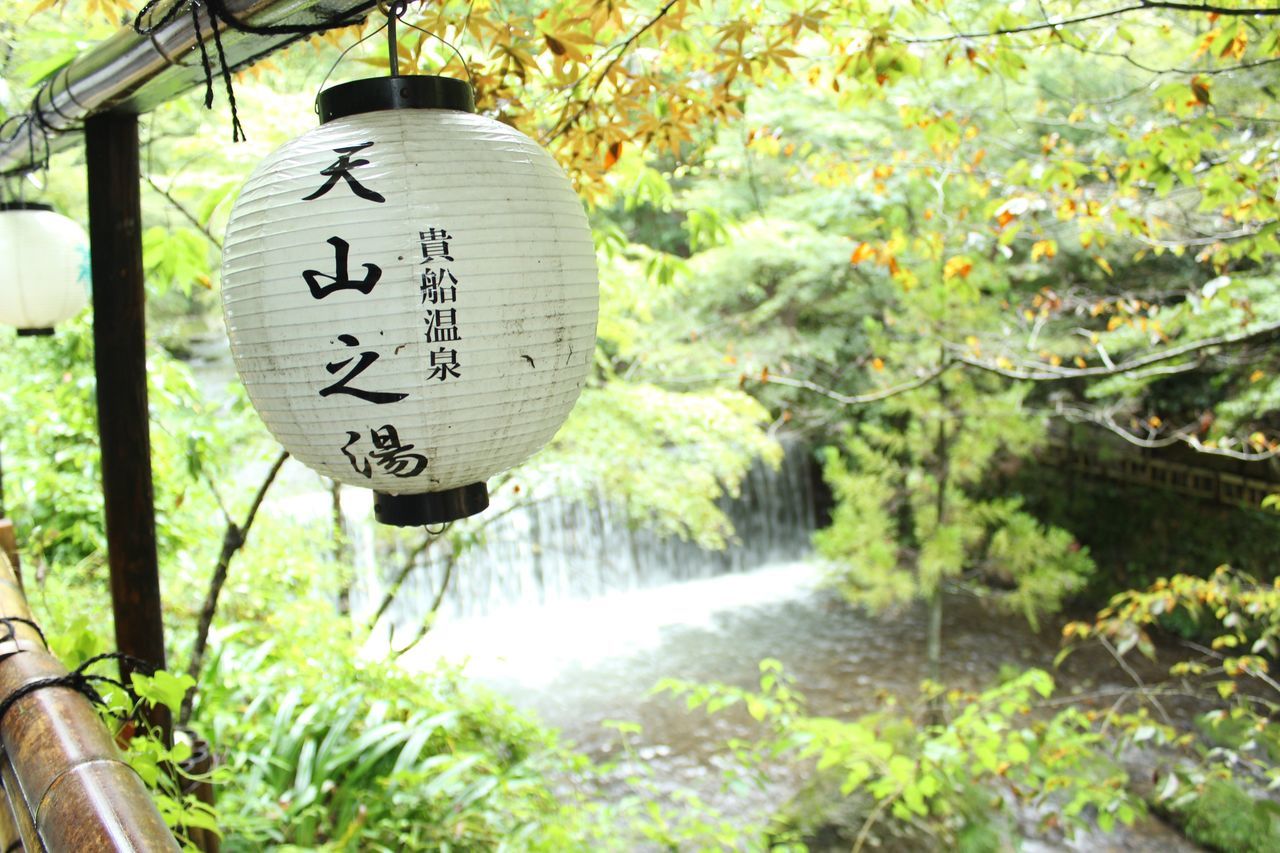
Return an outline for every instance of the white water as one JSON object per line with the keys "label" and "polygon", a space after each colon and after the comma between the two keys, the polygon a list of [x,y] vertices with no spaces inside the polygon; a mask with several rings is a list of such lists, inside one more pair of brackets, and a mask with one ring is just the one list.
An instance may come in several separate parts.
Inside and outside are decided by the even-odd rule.
{"label": "white water", "polygon": [[438,659],[464,664],[472,677],[526,691],[545,689],[564,673],[658,650],[677,631],[715,631],[722,616],[766,604],[804,600],[812,597],[821,575],[811,561],[770,565],[750,572],[665,584],[647,589],[611,592],[593,599],[565,601],[541,607],[515,606],[494,611],[483,617],[446,621],[431,632],[424,643],[404,658],[410,667],[423,667]]}
{"label": "white water", "polygon": [[[808,453],[798,446],[791,446],[778,470],[757,464],[743,480],[740,499],[722,503],[736,533],[735,540],[725,551],[710,551],[674,537],[661,537],[631,524],[624,509],[600,493],[593,502],[553,498],[502,514],[502,507],[491,508],[494,520],[483,524],[483,541],[460,554],[438,615],[440,625],[497,612],[509,614],[532,607],[560,605],[751,570],[770,563],[799,560],[808,552],[814,521]],[[445,555],[432,552],[406,580],[383,622],[395,627],[397,636],[412,635],[430,610],[445,570]],[[369,613],[384,596],[387,570],[364,570],[351,598],[355,613]]]}

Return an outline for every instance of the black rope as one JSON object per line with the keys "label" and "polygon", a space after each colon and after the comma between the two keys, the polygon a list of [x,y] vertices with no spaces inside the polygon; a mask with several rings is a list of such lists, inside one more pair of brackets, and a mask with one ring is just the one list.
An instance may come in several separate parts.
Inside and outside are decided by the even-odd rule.
{"label": "black rope", "polygon": [[48,642],[42,630],[36,622],[26,618],[16,616],[0,617],[0,625],[4,626],[9,633],[5,636],[0,638],[0,642],[18,641],[15,624],[21,624],[27,626],[36,632],[45,648],[48,649]]}
{"label": "black rope", "polygon": [[[204,7],[212,33],[219,71],[225,87],[232,118],[233,143],[247,138],[239,119],[231,72],[222,41],[220,22],[230,29],[245,34],[268,36],[302,36],[319,34],[331,29],[355,25],[362,22],[365,16],[359,12],[344,12],[325,17],[311,24],[289,24],[255,25],[239,19],[228,10],[224,0],[148,0],[134,19],[133,28],[139,35],[150,36],[176,19],[186,9],[190,10],[206,84],[205,106],[212,107],[214,95],[214,68],[205,41],[204,27],[200,21],[199,8]],[[163,7],[158,20],[151,20],[155,13]]]}
{"label": "black rope", "polygon": [[[231,113],[233,129],[233,142],[247,139],[239,118],[230,69],[229,69],[221,36],[221,31],[214,22],[212,26],[213,36]],[[196,32],[199,33],[198,20]],[[206,68],[208,60],[205,55]],[[197,4],[193,2],[193,10]]]}
{"label": "black rope", "polygon": [[101,654],[90,658],[66,675],[33,680],[16,689],[0,702],[0,722],[17,701],[40,690],[55,687],[66,687],[78,691],[96,705],[107,707],[106,702],[96,688],[95,683],[112,685],[124,691],[136,705],[138,697],[132,686],[119,679],[87,672],[92,666],[105,660],[113,660],[150,675],[156,671],[156,666],[130,655],[118,652]]}
{"label": "black rope", "polygon": [[[24,131],[27,137],[29,161],[32,165],[47,169],[51,153],[48,125],[44,121],[39,108],[38,95],[31,114],[16,114],[0,122],[0,142],[6,145],[15,141]],[[43,159],[37,156],[35,127],[38,125],[43,145]],[[7,171],[6,175],[15,174]]]}

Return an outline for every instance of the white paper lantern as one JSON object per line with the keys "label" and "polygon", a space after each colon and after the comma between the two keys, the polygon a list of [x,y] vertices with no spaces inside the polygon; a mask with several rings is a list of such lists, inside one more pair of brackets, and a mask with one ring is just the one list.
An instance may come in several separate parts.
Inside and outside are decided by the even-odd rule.
{"label": "white paper lantern", "polygon": [[74,316],[87,305],[90,276],[88,238],[83,228],[72,220],[55,212],[47,205],[18,202],[0,203],[0,269],[0,323],[17,327],[19,335],[51,334],[53,326]]}
{"label": "white paper lantern", "polygon": [[594,245],[582,204],[558,164],[532,140],[506,125],[472,113],[470,87],[449,78],[405,77],[357,81],[325,91],[319,100],[323,125],[275,151],[251,175],[232,210],[224,247],[223,304],[235,364],[255,407],[277,440],[310,468],[344,483],[374,489],[376,517],[387,524],[420,524],[467,516],[487,506],[486,478],[522,462],[553,437],[578,397],[593,359],[598,300]]}

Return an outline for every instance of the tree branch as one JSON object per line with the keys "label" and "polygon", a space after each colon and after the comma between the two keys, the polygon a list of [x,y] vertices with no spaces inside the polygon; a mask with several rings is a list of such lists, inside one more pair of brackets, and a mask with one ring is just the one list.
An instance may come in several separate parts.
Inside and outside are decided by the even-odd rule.
{"label": "tree branch", "polygon": [[901,42],[911,44],[935,43],[969,39],[980,39],[1060,28],[1096,20],[1128,14],[1133,12],[1159,9],[1230,16],[1280,16],[1280,8],[1233,8],[1204,4],[1165,2],[1161,0],[1140,0],[1136,3],[1085,15],[987,31],[954,33],[948,35],[918,38],[896,38]]}
{"label": "tree branch", "polygon": [[1159,449],[1183,442],[1199,453],[1222,456],[1248,462],[1262,461],[1280,456],[1280,449],[1252,452],[1207,445],[1199,439],[1196,425],[1188,425],[1166,435],[1152,438],[1144,438],[1134,434],[1116,422],[1114,416],[1109,413],[1094,412],[1078,408],[1059,405],[1056,412],[1068,422],[1091,424],[1102,428],[1122,438],[1132,445],[1146,449]]}
{"label": "tree branch", "polygon": [[[207,647],[208,636],[217,607],[220,594],[228,576],[230,563],[236,553],[244,547],[249,532],[268,491],[289,455],[288,451],[282,450],[259,487],[242,524],[228,523],[224,536],[222,547],[199,617],[192,653],[187,670],[189,675],[198,681]],[[197,688],[193,686],[184,697],[178,725],[185,725],[190,719],[194,697]]]}
{"label": "tree branch", "polygon": [[1007,368],[963,354],[953,354],[951,358],[968,366],[1016,380],[1049,381],[1113,376],[1128,373],[1179,357],[1222,346],[1230,346],[1257,340],[1280,333],[1280,322],[1273,322],[1247,332],[1209,337],[1137,358],[1128,359],[1110,367],[1064,368],[1047,365]]}
{"label": "tree branch", "polygon": [[1220,6],[1204,3],[1171,2],[1170,0],[1140,0],[1140,6],[1151,9],[1164,9],[1197,13],[1214,14],[1221,16],[1275,16],[1280,15],[1280,7],[1258,8],[1237,8]]}
{"label": "tree branch", "polygon": [[418,558],[425,554],[438,542],[442,540],[448,527],[437,533],[430,533],[413,548],[405,558],[391,583],[388,587],[377,609],[366,625],[366,631],[372,631],[381,618],[391,606],[407,577],[418,566]]}
{"label": "tree branch", "polygon": [[[430,534],[412,550],[401,565],[372,618],[366,623],[366,631],[372,632],[381,618],[391,606],[401,587],[411,572],[418,567],[418,558],[428,551],[436,542],[444,538],[444,533],[450,528],[446,528],[437,533]],[[516,510],[529,507],[543,499],[511,503],[501,510],[484,516],[482,525],[487,526]],[[502,479],[500,483],[491,485],[490,493],[494,495],[506,480]],[[455,562],[458,555],[452,553],[448,559]]]}
{"label": "tree branch", "polygon": [[1111,642],[1104,636],[1099,635],[1098,640],[1124,672],[1134,681],[1138,691],[1147,702],[1156,708],[1166,725],[1172,725],[1173,721],[1162,704],[1148,687],[1140,676]]}
{"label": "tree branch", "polygon": [[598,91],[611,71],[641,36],[659,22],[681,0],[669,0],[653,17],[623,42],[608,49],[615,54],[599,74],[587,94],[579,103],[578,109],[571,115],[564,118],[540,140],[544,145],[552,141],[565,132],[583,116]]}
{"label": "tree branch", "polygon": [[949,360],[938,366],[931,369],[924,375],[914,380],[898,385],[861,395],[845,395],[807,380],[798,380],[770,374],[763,381],[767,383],[784,385],[808,390],[825,396],[843,405],[862,405],[881,401],[924,386],[936,380],[959,362],[955,360]]}
{"label": "tree branch", "polygon": [[406,645],[399,649],[391,648],[392,658],[398,658],[404,655],[422,641],[434,623],[434,618],[440,607],[448,589],[458,561],[457,554],[453,552],[446,561],[445,571],[439,588],[435,594],[430,608],[423,618],[413,639]]}
{"label": "tree branch", "polygon": [[947,35],[918,38],[897,38],[898,41],[911,44],[936,43],[966,39],[979,39],[1052,29],[1125,14],[1144,9],[1146,4],[1140,2],[1135,4],[1119,7],[1113,9],[1072,18],[1063,18],[1056,20],[986,31],[953,33]]}
{"label": "tree branch", "polygon": [[163,197],[208,240],[221,251],[223,244],[205,225],[169,192],[160,186],[148,175],[144,179],[148,186]]}

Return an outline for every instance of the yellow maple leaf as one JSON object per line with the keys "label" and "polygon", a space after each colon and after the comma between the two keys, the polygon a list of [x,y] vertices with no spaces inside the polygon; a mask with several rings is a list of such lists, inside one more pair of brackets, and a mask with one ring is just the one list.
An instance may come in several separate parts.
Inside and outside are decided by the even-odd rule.
{"label": "yellow maple leaf", "polygon": [[1057,253],[1057,245],[1055,240],[1041,240],[1034,243],[1031,250],[1031,258],[1033,262],[1043,257],[1053,259]]}
{"label": "yellow maple leaf", "polygon": [[943,274],[945,280],[950,280],[956,278],[967,279],[972,270],[973,265],[971,260],[966,256],[961,255],[950,258],[945,262]]}

